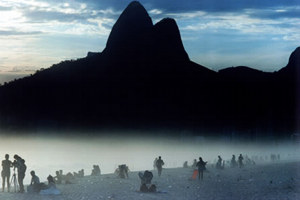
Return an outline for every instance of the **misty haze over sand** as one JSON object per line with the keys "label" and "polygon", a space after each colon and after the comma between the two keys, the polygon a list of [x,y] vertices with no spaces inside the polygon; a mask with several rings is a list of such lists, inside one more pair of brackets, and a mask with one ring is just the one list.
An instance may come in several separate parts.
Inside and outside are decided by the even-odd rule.
{"label": "misty haze over sand", "polygon": [[215,138],[211,139],[200,137],[170,137],[158,136],[154,137],[136,136],[109,135],[103,136],[61,136],[52,134],[46,136],[29,135],[23,136],[1,136],[0,144],[1,148],[0,153],[1,161],[6,153],[10,154],[10,158],[13,159],[13,155],[17,154],[26,160],[27,170],[25,179],[25,183],[29,183],[30,179],[30,171],[34,169],[42,181],[46,181],[46,177],[50,174],[55,175],[55,171],[62,169],[65,175],[68,172],[77,172],[84,168],[86,176],[90,174],[94,164],[100,165],[102,173],[113,173],[116,168],[121,164],[127,164],[132,171],[146,170],[152,169],[154,158],[160,156],[164,159],[166,168],[182,167],[184,161],[187,161],[190,166],[193,160],[201,156],[211,164],[214,163],[218,155],[221,155],[223,159],[227,160],[231,159],[232,154],[238,155],[241,153],[250,157],[255,155],[263,158],[270,157],[270,154],[281,154],[281,160],[300,160],[299,153],[299,145],[288,142],[255,142],[229,141]]}

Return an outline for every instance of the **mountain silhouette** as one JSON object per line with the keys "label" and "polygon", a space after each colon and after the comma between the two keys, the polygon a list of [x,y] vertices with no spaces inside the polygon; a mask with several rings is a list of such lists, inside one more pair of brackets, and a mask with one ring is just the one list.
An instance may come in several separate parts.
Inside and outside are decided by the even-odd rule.
{"label": "mountain silhouette", "polygon": [[114,25],[110,34],[108,38],[105,50],[111,51],[122,50],[120,51],[128,50],[132,44],[137,45],[141,42],[143,42],[143,36],[151,30],[153,26],[152,20],[143,6],[139,2],[133,1],[127,7],[122,13]]}
{"label": "mountain silhouette", "polygon": [[70,61],[64,61],[32,75],[9,83],[0,87],[0,127],[5,128],[15,127],[22,129],[51,128],[57,129],[61,128],[90,129],[112,127],[116,128],[159,129],[188,129],[201,134],[229,134],[235,133],[244,137],[279,137],[286,136],[298,130],[297,119],[297,99],[295,70],[299,70],[299,47],[292,53],[288,65],[277,72],[268,73],[242,66],[224,69],[217,72],[213,71],[190,60],[184,48],[176,21],[170,18],[166,18],[154,24],[143,6],[135,0],[127,6],[114,25],[108,38],[106,46],[101,53],[88,52],[87,57]]}

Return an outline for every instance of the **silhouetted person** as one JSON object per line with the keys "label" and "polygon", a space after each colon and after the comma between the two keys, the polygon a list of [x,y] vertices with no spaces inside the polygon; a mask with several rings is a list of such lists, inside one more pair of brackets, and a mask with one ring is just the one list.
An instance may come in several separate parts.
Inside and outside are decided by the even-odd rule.
{"label": "silhouetted person", "polygon": [[80,169],[82,170],[78,171],[78,174],[80,178],[83,178],[84,176],[84,169]]}
{"label": "silhouetted person", "polygon": [[198,179],[201,180],[199,179],[203,180],[203,172],[206,168],[206,166],[207,162],[204,162],[202,159],[202,157],[199,157],[199,161],[197,162],[196,167],[198,167]]}
{"label": "silhouetted person", "polygon": [[183,168],[188,168],[188,161],[185,161],[183,164]]}
{"label": "silhouetted person", "polygon": [[20,157],[21,156],[15,155],[14,156],[15,161],[13,163],[14,167],[16,167],[18,172],[18,181],[20,188],[20,193],[22,193],[26,190],[24,190],[24,186],[23,181],[25,177],[25,174],[27,167],[25,164],[25,160]]}
{"label": "silhouetted person", "polygon": [[221,156],[218,156],[218,160],[216,164],[216,168],[218,169],[222,169],[222,160]]}
{"label": "silhouetted person", "polygon": [[158,159],[156,157],[155,160],[153,162],[153,168],[156,169],[156,163]]}
{"label": "silhouetted person", "polygon": [[118,169],[118,173],[120,174],[118,174],[120,178],[128,178],[128,173],[129,169],[127,165],[123,164],[121,165],[119,165]]}
{"label": "silhouetted person", "polygon": [[151,183],[153,176],[152,172],[151,172],[147,170],[143,173],[141,172],[138,173],[138,175],[141,180],[141,184],[151,184]]}
{"label": "silhouetted person", "polygon": [[55,185],[55,181],[53,176],[50,175],[47,177],[48,183],[49,186],[54,185]]}
{"label": "silhouetted person", "polygon": [[237,165],[237,163],[235,155],[232,155],[231,163],[231,167],[236,167]]}
{"label": "silhouetted person", "polygon": [[242,154],[240,154],[238,159],[239,167],[242,168],[243,166],[243,158]]}
{"label": "silhouetted person", "polygon": [[194,168],[196,168],[197,162],[197,160],[195,158],[191,167]]}
{"label": "silhouetted person", "polygon": [[161,176],[162,170],[162,166],[164,165],[164,161],[160,158],[162,157],[160,155],[158,159],[156,162],[156,167],[158,171],[158,176]]}
{"label": "silhouetted person", "polygon": [[41,187],[40,194],[47,195],[57,195],[61,193],[56,187],[55,182],[55,180],[53,176],[49,175],[47,178],[48,182],[48,185],[47,185],[43,183],[40,184],[40,189]]}
{"label": "silhouetted person", "polygon": [[5,160],[2,161],[2,173],[1,171],[2,179],[2,190],[4,193],[5,183],[5,179],[7,183],[8,193],[10,190],[10,182],[9,184],[10,176],[10,168],[12,167],[12,163],[9,159],[9,155],[7,153],[5,156]]}
{"label": "silhouetted person", "polygon": [[31,171],[30,173],[32,177],[31,179],[30,186],[28,186],[28,192],[31,193],[38,193],[41,189],[40,181],[39,177],[35,174],[35,171]]}
{"label": "silhouetted person", "polygon": [[101,171],[99,165],[93,165],[93,167],[91,175],[93,176],[97,176],[101,174]]}
{"label": "silhouetted person", "polygon": [[72,184],[72,180],[76,179],[75,178],[74,175],[70,172],[68,172],[65,177],[65,184]]}
{"label": "silhouetted person", "polygon": [[54,177],[56,184],[62,184],[62,177],[59,171],[56,171],[56,176]]}

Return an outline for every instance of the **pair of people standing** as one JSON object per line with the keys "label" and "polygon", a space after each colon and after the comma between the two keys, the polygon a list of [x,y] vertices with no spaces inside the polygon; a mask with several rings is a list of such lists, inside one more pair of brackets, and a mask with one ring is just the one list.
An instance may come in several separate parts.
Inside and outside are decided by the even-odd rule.
{"label": "pair of people standing", "polygon": [[14,162],[13,162],[9,160],[9,156],[7,153],[5,156],[5,160],[2,161],[2,170],[1,174],[2,178],[2,190],[4,193],[5,186],[5,182],[7,182],[7,188],[9,193],[10,189],[10,181],[9,183],[11,173],[10,169],[11,167],[17,168],[18,175],[17,179],[19,184],[20,190],[19,192],[23,193],[25,191],[23,181],[25,177],[25,173],[27,168],[25,164],[25,160],[20,157],[21,156],[15,155],[14,156]]}

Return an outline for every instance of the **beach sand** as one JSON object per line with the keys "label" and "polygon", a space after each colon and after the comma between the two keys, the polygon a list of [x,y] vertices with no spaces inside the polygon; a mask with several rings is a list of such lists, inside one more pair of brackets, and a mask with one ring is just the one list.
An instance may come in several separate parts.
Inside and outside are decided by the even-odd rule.
{"label": "beach sand", "polygon": [[193,168],[182,168],[164,169],[161,177],[157,177],[157,172],[153,171],[154,178],[151,182],[157,186],[158,193],[143,193],[139,192],[140,182],[137,172],[129,172],[129,179],[123,179],[117,178],[115,174],[107,174],[99,176],[86,176],[83,178],[77,178],[73,184],[67,184],[57,185],[57,188],[61,191],[61,195],[50,195],[9,193],[5,192],[0,194],[0,200],[96,200],[100,199],[113,200],[131,200],[135,199],[146,200],[164,200],[168,199],[173,200],[194,200],[199,199],[211,200],[225,199],[260,200],[293,200],[300,199],[300,162],[280,162],[250,166],[241,169],[237,168],[226,168],[223,170],[217,170],[210,165],[207,167],[208,171],[204,173],[204,180],[192,180],[191,177],[193,172]]}

